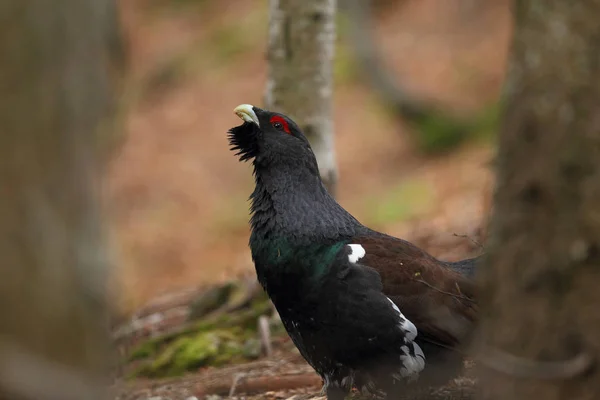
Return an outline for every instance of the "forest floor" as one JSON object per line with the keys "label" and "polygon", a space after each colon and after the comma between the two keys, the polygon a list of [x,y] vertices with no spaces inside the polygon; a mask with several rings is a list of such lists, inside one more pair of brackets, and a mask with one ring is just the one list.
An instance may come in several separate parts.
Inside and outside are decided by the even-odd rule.
{"label": "forest floor", "polygon": [[[225,283],[253,277],[253,268],[247,247],[248,196],[252,189],[250,166],[239,164],[228,149],[225,131],[239,123],[231,110],[240,103],[261,104],[266,76],[267,1],[255,0],[121,0],[124,24],[131,55],[131,72],[124,103],[128,112],[124,122],[123,144],[110,165],[106,193],[110,209],[112,237],[119,268],[115,274],[115,295],[125,326],[136,326],[120,339],[122,352],[132,352],[152,336],[182,331],[185,340],[199,335],[190,325],[189,314],[201,293]],[[439,258],[453,260],[480,252],[490,201],[494,149],[488,133],[445,154],[429,157],[415,152],[408,127],[388,112],[359,74],[341,22],[335,68],[335,111],[336,148],[340,174],[338,201],[366,225],[413,242]],[[486,1],[386,0],[377,18],[376,37],[387,66],[407,88],[449,109],[468,113],[497,98],[502,83],[510,35],[510,14],[507,1]],[[166,380],[150,378],[123,379],[139,369],[140,358],[123,355],[123,369],[115,389],[119,399],[180,399],[233,393],[260,393],[257,398],[281,399],[317,396],[321,383],[298,355],[284,335],[273,336],[274,354],[266,358],[264,352],[211,367],[186,368],[187,375]],[[152,351],[164,351],[170,343],[183,341],[174,333]],[[160,368],[174,360],[164,355]],[[143,357],[155,361],[159,354],[148,354]],[[139,330],[145,331],[143,340],[136,336]],[[205,319],[196,316],[194,325]]]}
{"label": "forest floor", "polygon": [[[323,383],[320,378],[302,358],[283,328],[281,322],[268,299],[255,280],[249,278],[237,281],[163,295],[138,310],[133,317],[115,326],[114,335],[120,355],[114,396],[115,400],[168,400],[233,398],[263,400],[286,399],[305,400],[322,398],[320,391]],[[443,387],[431,391],[428,398],[438,400],[472,399],[474,391],[473,363],[467,359],[464,374]],[[477,246],[472,246],[470,253],[479,253]],[[360,398],[360,394],[354,393],[353,398]]]}

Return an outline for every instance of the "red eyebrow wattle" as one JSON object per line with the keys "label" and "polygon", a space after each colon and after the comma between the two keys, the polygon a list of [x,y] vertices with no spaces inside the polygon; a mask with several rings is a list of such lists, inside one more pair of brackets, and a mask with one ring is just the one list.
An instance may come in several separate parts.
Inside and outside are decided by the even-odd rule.
{"label": "red eyebrow wattle", "polygon": [[277,122],[282,124],[283,128],[283,129],[286,133],[291,134],[287,121],[282,117],[280,116],[274,116],[270,119],[270,123],[273,124]]}

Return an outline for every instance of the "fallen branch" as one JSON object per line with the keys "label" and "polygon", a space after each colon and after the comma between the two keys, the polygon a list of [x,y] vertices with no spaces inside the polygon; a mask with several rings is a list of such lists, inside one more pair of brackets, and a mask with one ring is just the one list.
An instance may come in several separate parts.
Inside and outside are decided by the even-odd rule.
{"label": "fallen branch", "polygon": [[[237,379],[235,383],[235,393],[253,394],[274,391],[281,391],[302,388],[320,388],[322,384],[321,378],[315,373],[306,373],[302,374],[291,375],[269,376],[245,377],[242,379]],[[199,397],[209,395],[227,395],[231,392],[233,381],[229,380],[225,381],[204,384],[202,383],[198,384],[195,395]]]}
{"label": "fallen branch", "polygon": [[482,364],[489,368],[510,376],[526,379],[553,380],[562,380],[573,379],[587,373],[595,364],[595,360],[592,354],[586,352],[582,352],[564,361],[542,361],[516,356],[499,349],[488,346],[483,346],[479,354],[477,360]]}

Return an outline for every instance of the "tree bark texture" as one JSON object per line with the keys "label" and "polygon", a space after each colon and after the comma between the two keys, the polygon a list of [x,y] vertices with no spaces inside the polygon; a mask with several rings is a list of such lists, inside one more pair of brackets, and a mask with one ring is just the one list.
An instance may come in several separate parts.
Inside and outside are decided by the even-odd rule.
{"label": "tree bark texture", "polygon": [[110,123],[109,115],[113,108],[111,77],[120,68],[113,63],[115,39],[115,7],[110,0],[3,0],[0,6],[0,169],[0,364],[0,398],[23,399],[99,399],[104,397],[108,368],[112,363],[108,332],[108,309],[106,289],[109,261],[104,245],[100,205],[101,140]]}
{"label": "tree bark texture", "polygon": [[600,368],[591,368],[600,358],[600,27],[597,17],[600,13],[600,0],[582,0],[575,2],[556,0],[517,0],[514,4],[515,27],[512,51],[505,90],[506,100],[499,146],[497,183],[486,265],[483,269],[483,300],[482,329],[484,349],[479,355],[484,366],[480,384],[483,399],[596,399],[600,397]]}
{"label": "tree bark texture", "polygon": [[335,155],[332,101],[333,93],[333,80],[332,76],[335,36],[336,0],[270,0],[269,43],[268,47],[269,73],[265,96],[265,107],[289,115],[297,122],[309,140],[316,156],[322,178],[330,194],[335,195],[338,174]]}

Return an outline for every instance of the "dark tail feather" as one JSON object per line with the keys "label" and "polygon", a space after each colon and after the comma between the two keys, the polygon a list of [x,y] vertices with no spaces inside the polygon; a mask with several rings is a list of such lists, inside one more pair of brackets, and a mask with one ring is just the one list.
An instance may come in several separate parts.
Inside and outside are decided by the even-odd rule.
{"label": "dark tail feather", "polygon": [[482,255],[476,257],[463,260],[455,262],[446,262],[447,265],[452,269],[467,277],[473,278],[476,271],[476,267],[478,263],[482,256]]}

